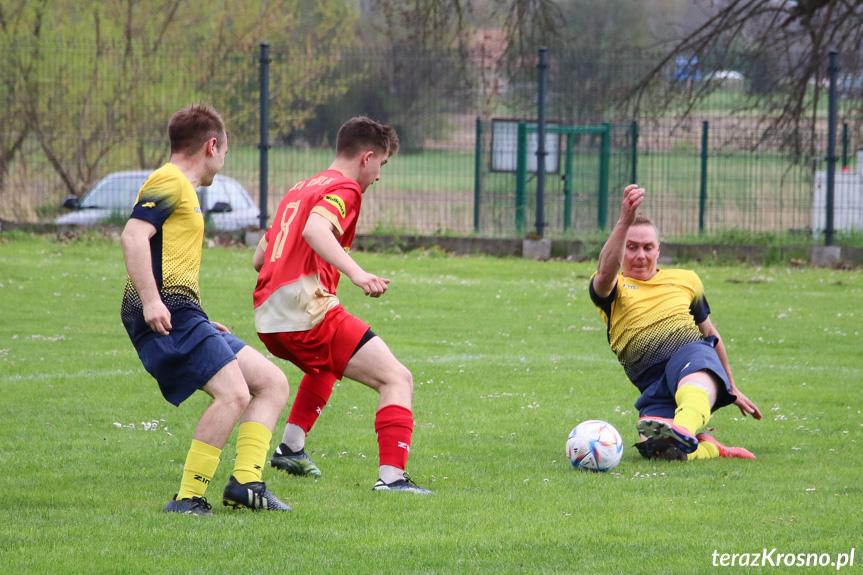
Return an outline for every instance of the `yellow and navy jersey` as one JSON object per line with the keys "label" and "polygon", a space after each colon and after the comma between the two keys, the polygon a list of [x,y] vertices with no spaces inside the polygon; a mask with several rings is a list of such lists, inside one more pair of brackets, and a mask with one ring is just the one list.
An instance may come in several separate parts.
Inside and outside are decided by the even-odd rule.
{"label": "yellow and navy jersey", "polygon": [[[199,290],[199,274],[205,224],[195,188],[177,166],[168,163],[151,174],[140,190],[130,216],[150,223],[158,230],[150,240],[152,271],[163,302],[174,318],[179,321],[185,313],[203,314]],[[128,275],[121,310],[122,320],[137,350],[156,335],[144,321],[142,302]]]}
{"label": "yellow and navy jersey", "polygon": [[692,270],[660,270],[651,280],[641,281],[619,274],[615,286],[607,298],[601,298],[595,293],[592,275],[589,288],[590,296],[607,327],[607,337],[610,345],[630,380],[641,390],[661,376],[666,363],[677,350],[687,344],[704,339],[697,325],[708,319],[710,311],[700,279]]}

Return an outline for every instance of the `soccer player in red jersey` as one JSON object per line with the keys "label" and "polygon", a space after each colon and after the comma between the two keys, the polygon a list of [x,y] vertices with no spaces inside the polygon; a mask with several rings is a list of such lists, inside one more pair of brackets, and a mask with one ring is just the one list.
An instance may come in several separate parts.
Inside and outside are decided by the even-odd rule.
{"label": "soccer player in red jersey", "polygon": [[259,275],[254,295],[256,329],[260,338],[273,355],[290,361],[305,372],[294,401],[281,443],[271,459],[272,466],[294,475],[321,476],[320,471],[305,452],[305,439],[330,397],[335,381],[345,376],[365,385],[381,394],[375,420],[380,459],[379,478],[372,489],[379,491],[402,491],[425,494],[432,493],[416,485],[405,472],[413,428],[412,404],[413,384],[411,372],[396,359],[385,343],[363,322],[346,311],[335,294],[341,273],[368,296],[378,298],[386,292],[389,280],[364,271],[348,253],[354,238],[363,195],[381,175],[381,167],[398,151],[399,141],[395,130],[365,117],[355,117],[344,124],[338,132],[335,158],[329,169],[295,185],[281,201],[272,224],[259,244],[252,262]]}

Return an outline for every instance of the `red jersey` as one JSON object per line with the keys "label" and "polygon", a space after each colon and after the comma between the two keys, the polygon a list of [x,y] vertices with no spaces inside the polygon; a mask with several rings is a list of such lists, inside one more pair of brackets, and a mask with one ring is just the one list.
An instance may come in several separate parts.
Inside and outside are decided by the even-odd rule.
{"label": "red jersey", "polygon": [[340,274],[336,268],[322,259],[301,236],[310,214],[316,213],[326,217],[335,227],[338,241],[347,252],[353,241],[361,205],[362,193],[358,183],[335,170],[327,170],[314,177],[296,184],[281,200],[272,225],[261,240],[261,247],[265,249],[265,256],[254,293],[255,320],[257,333],[272,333],[310,330],[322,320],[326,312],[339,304],[336,292]]}

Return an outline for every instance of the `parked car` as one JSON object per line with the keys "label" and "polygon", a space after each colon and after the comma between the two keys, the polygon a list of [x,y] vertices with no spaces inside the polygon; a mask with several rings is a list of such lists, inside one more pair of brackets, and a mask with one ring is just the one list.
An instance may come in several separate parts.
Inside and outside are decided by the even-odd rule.
{"label": "parked car", "polygon": [[[130,214],[139,190],[150,175],[151,171],[125,171],[110,174],[101,180],[79,199],[75,196],[67,197],[62,206],[73,211],[56,219],[55,223],[61,225],[93,225],[127,219]],[[196,188],[207,224],[217,230],[235,230],[257,226],[259,222],[259,211],[244,188],[234,179],[217,174],[211,186]]]}

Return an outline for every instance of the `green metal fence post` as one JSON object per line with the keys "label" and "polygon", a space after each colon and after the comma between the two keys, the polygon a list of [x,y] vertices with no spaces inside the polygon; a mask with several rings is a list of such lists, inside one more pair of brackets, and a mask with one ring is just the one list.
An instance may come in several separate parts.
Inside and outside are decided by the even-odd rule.
{"label": "green metal fence post", "polygon": [[600,163],[598,197],[597,223],[599,231],[605,231],[607,219],[608,205],[609,172],[610,142],[610,123],[606,121],[602,123],[600,159]]}
{"label": "green metal fence post", "polygon": [[572,199],[573,160],[574,150],[574,143],[575,135],[570,131],[566,133],[566,150],[564,180],[564,216],[563,227],[564,231],[568,231],[571,223]]}
{"label": "green metal fence post", "polygon": [[526,204],[527,170],[527,123],[523,121],[518,123],[517,140],[517,154],[516,177],[515,204],[515,224],[517,233],[520,237],[524,234],[526,226]]}
{"label": "green metal fence post", "polygon": [[708,140],[709,122],[704,120],[702,130],[701,153],[701,169],[700,186],[699,209],[699,234],[703,234],[704,230],[704,222],[707,194],[707,179],[708,157]]}
{"label": "green metal fence post", "polygon": [[272,61],[269,56],[269,43],[261,43],[260,70],[260,133],[259,154],[259,187],[260,191],[259,210],[259,229],[266,230],[268,226],[268,152],[270,148],[269,141],[269,65]]}
{"label": "green metal fence post", "polygon": [[631,173],[630,184],[637,184],[637,166],[638,154],[637,150],[638,136],[638,124],[635,120],[631,122]]}
{"label": "green metal fence post", "polygon": [[536,200],[535,210],[536,216],[535,235],[540,238],[544,237],[545,221],[545,190],[546,168],[546,135],[547,131],[546,120],[546,96],[547,60],[547,48],[543,46],[539,47],[538,79],[538,90],[537,99],[538,103],[537,126],[537,141]]}
{"label": "green metal fence post", "polygon": [[476,119],[476,135],[475,158],[475,171],[474,194],[474,232],[478,234],[480,230],[480,213],[482,166],[482,122],[479,116]]}
{"label": "green metal fence post", "polygon": [[848,147],[849,143],[848,130],[848,122],[844,123],[843,122],[842,140],[843,144],[842,161],[842,167],[843,171],[847,170],[848,166]]}
{"label": "green metal fence post", "polygon": [[832,246],[835,232],[834,226],[835,178],[836,154],[836,128],[838,108],[837,79],[839,68],[837,63],[838,51],[832,48],[829,53],[828,75],[829,79],[828,98],[828,124],[826,184],[826,219],[824,231],[825,235],[825,246]]}

